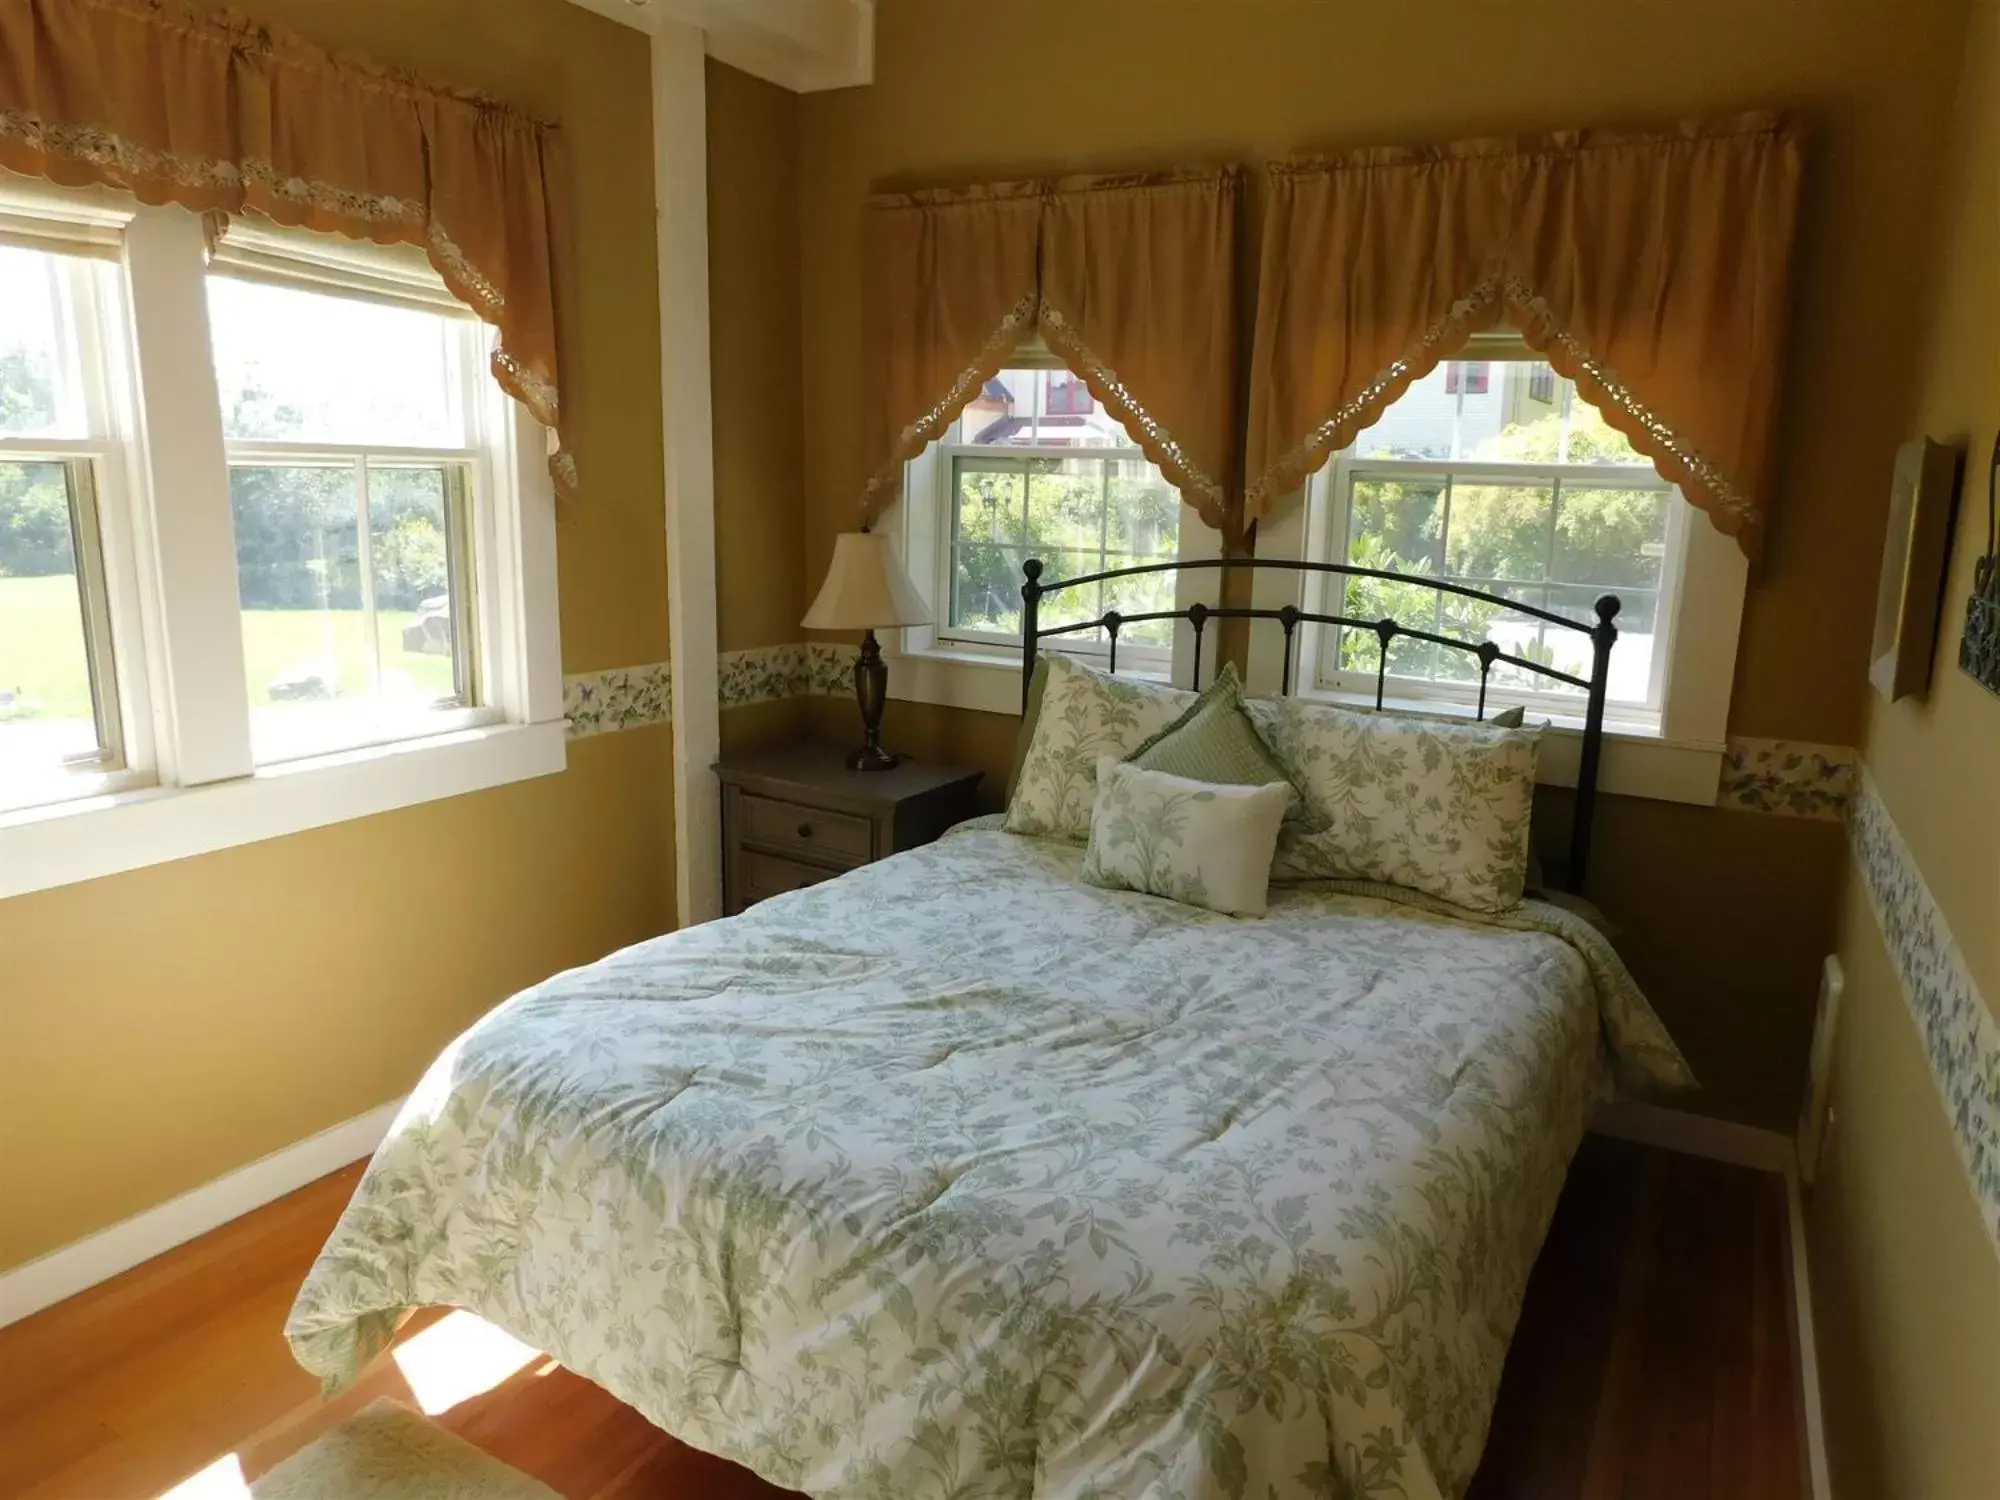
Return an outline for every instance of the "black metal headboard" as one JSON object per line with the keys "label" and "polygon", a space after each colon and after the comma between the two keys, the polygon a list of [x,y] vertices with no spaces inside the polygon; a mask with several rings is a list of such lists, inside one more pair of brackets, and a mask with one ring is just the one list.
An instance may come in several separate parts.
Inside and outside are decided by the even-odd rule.
{"label": "black metal headboard", "polygon": [[[1119,631],[1125,626],[1154,621],[1187,620],[1195,635],[1193,686],[1201,687],[1203,634],[1210,619],[1275,620],[1284,630],[1284,654],[1281,693],[1290,694],[1297,632],[1301,624],[1335,625],[1373,633],[1379,642],[1375,706],[1382,708],[1390,645],[1403,636],[1468,653],[1480,662],[1477,717],[1484,720],[1490,671],[1499,662],[1585,691],[1586,708],[1565,884],[1573,892],[1582,892],[1589,859],[1602,746],[1610,653],[1618,635],[1614,621],[1622,605],[1615,595],[1597,598],[1594,624],[1438,579],[1348,565],[1250,557],[1159,563],[1107,570],[1044,584],[1042,560],[1030,558],[1023,563],[1023,707],[1025,711],[1041,639],[1103,629],[1110,640],[1109,670],[1116,673]],[[1594,652],[1588,679],[1506,652],[1490,639],[1474,642],[1403,625],[1391,618],[1373,620],[1306,611],[1288,604],[1277,608],[1212,606],[1197,602],[1182,609],[1136,613],[1108,610],[1094,618],[1046,628],[1039,626],[1040,601],[1049,594],[1121,579],[1189,571],[1257,568],[1383,580],[1486,603],[1589,637]]]}

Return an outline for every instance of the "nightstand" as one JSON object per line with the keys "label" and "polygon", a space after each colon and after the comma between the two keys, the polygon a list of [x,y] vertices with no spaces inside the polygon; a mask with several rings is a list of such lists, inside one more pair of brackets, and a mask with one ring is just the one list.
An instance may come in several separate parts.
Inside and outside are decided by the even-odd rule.
{"label": "nightstand", "polygon": [[907,760],[892,771],[852,772],[843,765],[850,748],[800,744],[725,760],[714,767],[723,786],[722,815],[725,915],[736,915],[762,899],[829,879],[853,868],[932,841],[952,825],[972,816],[981,770]]}

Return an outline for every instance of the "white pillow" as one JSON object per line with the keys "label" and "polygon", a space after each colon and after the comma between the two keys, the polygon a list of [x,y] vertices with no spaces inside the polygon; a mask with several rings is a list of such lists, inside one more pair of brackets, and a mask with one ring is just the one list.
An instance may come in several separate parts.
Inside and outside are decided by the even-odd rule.
{"label": "white pillow", "polygon": [[1272,879],[1360,878],[1404,886],[1479,912],[1505,911],[1520,903],[1525,883],[1540,731],[1354,711],[1292,699],[1261,699],[1243,703],[1254,726],[1307,799],[1308,810],[1323,826],[1317,834],[1288,830],[1278,851]]}
{"label": "white pillow", "polygon": [[1195,693],[1096,671],[1059,654],[1046,654],[1047,673],[1030,739],[1008,806],[1004,828],[1012,833],[1083,841],[1089,836],[1099,757],[1123,758],[1172,723],[1197,699]]}
{"label": "white pillow", "polygon": [[1105,755],[1096,764],[1096,790],[1081,878],[1102,887],[1133,890],[1232,915],[1263,916],[1280,826],[1295,792],[1284,781],[1256,787],[1196,781],[1139,767]]}

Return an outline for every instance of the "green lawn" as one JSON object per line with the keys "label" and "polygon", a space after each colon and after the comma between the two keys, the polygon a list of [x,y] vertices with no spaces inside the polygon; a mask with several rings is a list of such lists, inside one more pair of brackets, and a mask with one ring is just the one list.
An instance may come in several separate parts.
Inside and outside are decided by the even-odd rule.
{"label": "green lawn", "polygon": [[[18,689],[37,704],[36,720],[91,718],[92,711],[75,582],[68,576],[0,579],[0,688]],[[247,611],[243,618],[246,669],[252,706],[270,704],[269,684],[296,668],[316,662],[332,662],[345,693],[366,691],[365,623],[360,611]],[[411,611],[386,611],[378,615],[383,672],[392,689],[405,679],[426,696],[445,696],[452,691],[452,663],[448,656],[405,652],[401,631],[415,617]]]}

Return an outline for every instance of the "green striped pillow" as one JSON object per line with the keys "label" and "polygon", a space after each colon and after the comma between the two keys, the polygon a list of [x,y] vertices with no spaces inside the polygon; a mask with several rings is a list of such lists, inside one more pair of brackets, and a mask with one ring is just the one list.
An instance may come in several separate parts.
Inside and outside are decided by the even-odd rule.
{"label": "green striped pillow", "polygon": [[1256,786],[1283,782],[1289,789],[1287,822],[1300,817],[1307,804],[1291,776],[1270,752],[1241,706],[1241,683],[1233,664],[1226,664],[1214,682],[1182,714],[1123,758],[1140,769],[1162,772],[1189,780],[1218,784]]}

